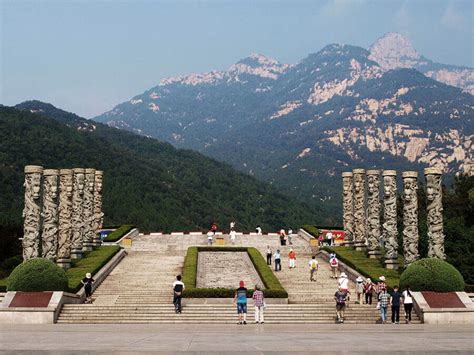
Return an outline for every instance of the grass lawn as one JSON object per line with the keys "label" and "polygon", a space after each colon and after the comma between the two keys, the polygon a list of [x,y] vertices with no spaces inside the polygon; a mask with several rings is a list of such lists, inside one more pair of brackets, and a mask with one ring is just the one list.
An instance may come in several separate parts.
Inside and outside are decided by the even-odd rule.
{"label": "grass lawn", "polygon": [[71,268],[67,270],[67,274],[69,281],[69,288],[71,292],[76,292],[82,287],[81,281],[85,276],[88,271],[93,275],[99,271],[121,248],[116,245],[112,246],[102,246],[92,251],[84,253],[83,258],[78,260],[74,260]]}
{"label": "grass lawn", "polygon": [[[346,264],[359,272],[366,277],[370,277],[372,281],[376,282],[381,275],[385,276],[387,285],[391,288],[396,285],[399,285],[400,274],[399,270],[395,270],[385,269],[381,263],[381,259],[369,259],[364,251],[357,251],[350,247],[339,246],[341,247],[335,247],[322,247],[320,248],[329,252],[334,251],[339,259]],[[398,258],[400,265],[403,265],[403,259]]]}

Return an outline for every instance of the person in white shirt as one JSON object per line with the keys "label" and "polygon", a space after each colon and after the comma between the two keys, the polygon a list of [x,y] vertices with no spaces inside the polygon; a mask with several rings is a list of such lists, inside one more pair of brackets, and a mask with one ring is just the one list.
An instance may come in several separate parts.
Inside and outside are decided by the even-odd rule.
{"label": "person in white shirt", "polygon": [[235,230],[233,228],[230,233],[230,237],[231,243],[234,245],[235,244],[236,234]]}
{"label": "person in white shirt", "polygon": [[338,282],[339,288],[346,292],[348,291],[348,287],[349,281],[347,276],[345,272],[342,272],[339,277]]}
{"label": "person in white shirt", "polygon": [[326,238],[328,242],[329,247],[330,246],[334,245],[333,242],[333,234],[329,231],[330,232],[326,233]]}
{"label": "person in white shirt", "polygon": [[413,307],[413,300],[410,288],[410,286],[407,286],[405,291],[403,291],[402,296],[404,305],[405,317],[405,322],[406,324],[411,323],[411,314]]}
{"label": "person in white shirt", "polygon": [[288,232],[288,239],[289,245],[292,245],[292,236],[293,232],[292,229],[289,229]]}
{"label": "person in white shirt", "polygon": [[315,275],[319,267],[318,262],[315,256],[312,256],[312,260],[311,258],[309,262],[310,272],[310,281],[316,281],[316,279],[314,277],[314,273]]}
{"label": "person in white shirt", "polygon": [[235,221],[231,221],[230,224],[230,230],[233,231],[231,230],[235,229]]}
{"label": "person in white shirt", "polygon": [[173,282],[173,303],[175,307],[175,312],[177,313],[181,313],[182,311],[181,303],[182,295],[185,289],[185,285],[184,284],[181,280],[182,279],[181,275],[176,276],[176,281]]}
{"label": "person in white shirt", "polygon": [[211,230],[207,233],[208,245],[212,245],[214,233]]}

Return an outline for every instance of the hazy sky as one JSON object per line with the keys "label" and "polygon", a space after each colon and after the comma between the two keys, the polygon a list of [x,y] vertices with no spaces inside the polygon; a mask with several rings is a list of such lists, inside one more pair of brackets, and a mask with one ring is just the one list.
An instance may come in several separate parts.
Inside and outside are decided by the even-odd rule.
{"label": "hazy sky", "polygon": [[225,1],[111,1],[44,1],[0,0],[0,87],[0,104],[12,105],[28,99],[39,99],[86,117],[95,116],[157,84],[163,77],[225,68],[253,52],[261,53],[287,63],[294,63],[332,42],[347,43],[367,47],[386,32],[396,31],[406,35],[420,53],[435,61],[452,64],[474,66],[473,33],[473,0],[457,1],[418,0],[396,1],[383,0],[271,1]]}

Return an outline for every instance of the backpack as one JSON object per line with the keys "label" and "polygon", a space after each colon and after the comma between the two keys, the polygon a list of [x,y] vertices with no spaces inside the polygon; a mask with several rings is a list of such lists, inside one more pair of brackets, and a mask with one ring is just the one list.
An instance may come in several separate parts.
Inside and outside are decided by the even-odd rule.
{"label": "backpack", "polygon": [[337,266],[338,264],[338,262],[336,258],[332,258],[330,262],[330,265],[333,266]]}
{"label": "backpack", "polygon": [[174,291],[176,296],[180,296],[182,295],[183,287],[182,285],[178,284],[176,286],[175,284]]}
{"label": "backpack", "polygon": [[339,291],[336,295],[336,302],[339,304],[345,304],[346,299],[346,295],[343,293],[339,293]]}

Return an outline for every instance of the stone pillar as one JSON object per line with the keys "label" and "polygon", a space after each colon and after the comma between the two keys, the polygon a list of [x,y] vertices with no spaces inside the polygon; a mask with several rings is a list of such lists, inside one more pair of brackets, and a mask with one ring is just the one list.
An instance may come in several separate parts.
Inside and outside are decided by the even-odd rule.
{"label": "stone pillar", "polygon": [[94,212],[94,196],[95,174],[95,169],[89,168],[85,170],[85,185],[83,199],[83,218],[84,222],[83,229],[83,251],[90,251],[93,249],[95,232],[93,228],[94,228],[95,219]]}
{"label": "stone pillar", "polygon": [[102,211],[102,189],[103,171],[97,170],[96,169],[95,176],[94,201],[94,227],[93,229],[95,234],[94,237],[94,245],[98,246],[102,243],[98,233],[101,228],[102,230],[103,220],[104,215]]}
{"label": "stone pillar", "polygon": [[58,240],[58,206],[57,202],[58,190],[58,177],[59,171],[56,169],[45,169],[43,172],[43,206],[42,210],[43,224],[41,240],[42,240],[42,257],[50,260],[55,261],[57,256]]}
{"label": "stone pillar", "polygon": [[84,182],[85,177],[84,176],[85,170],[82,168],[74,168],[73,171],[73,191],[72,210],[73,208],[72,217],[72,242],[71,259],[81,259],[83,252],[83,206]]}
{"label": "stone pillar", "polygon": [[419,255],[418,246],[419,242],[418,225],[418,206],[417,193],[418,185],[417,181],[418,173],[415,171],[407,171],[402,172],[402,176],[404,188],[403,193],[403,237],[404,259],[404,266],[406,267],[415,261],[419,259]]}
{"label": "stone pillar", "polygon": [[345,234],[344,235],[344,246],[354,246],[354,237],[353,233],[354,223],[353,197],[353,172],[342,172],[343,184],[343,226]]}
{"label": "stone pillar", "polygon": [[41,202],[40,198],[41,192],[41,175],[44,167],[31,165],[27,165],[24,169],[25,177],[24,185],[25,191],[25,203],[23,212],[24,226],[24,233],[22,241],[23,259],[25,261],[32,258],[36,258],[40,256],[39,251],[40,236],[41,216]]}
{"label": "stone pillar", "polygon": [[428,257],[436,257],[445,260],[444,244],[443,221],[443,215],[441,177],[442,179],[442,170],[435,168],[426,168],[424,171],[426,182],[427,210],[428,243],[429,241],[428,250]]}
{"label": "stone pillar", "polygon": [[388,269],[398,269],[399,267],[398,259],[397,216],[397,198],[396,175],[396,170],[387,170],[383,172],[384,188],[384,214],[383,233],[385,244],[385,267]]}
{"label": "stone pillar", "polygon": [[368,229],[367,234],[368,253],[370,258],[375,258],[379,257],[381,253],[380,250],[381,235],[380,228],[380,202],[379,198],[380,194],[379,192],[380,182],[380,170],[367,170],[367,182],[368,196],[367,201],[368,221],[367,225]]}
{"label": "stone pillar", "polygon": [[365,169],[354,169],[353,172],[354,196],[354,245],[356,250],[365,250],[367,246],[366,245],[366,226],[365,203]]}
{"label": "stone pillar", "polygon": [[58,248],[57,259],[56,263],[61,267],[65,269],[69,268],[71,264],[71,259],[72,231],[71,227],[73,198],[73,169],[61,169],[59,173],[60,174],[59,197],[59,223]]}

